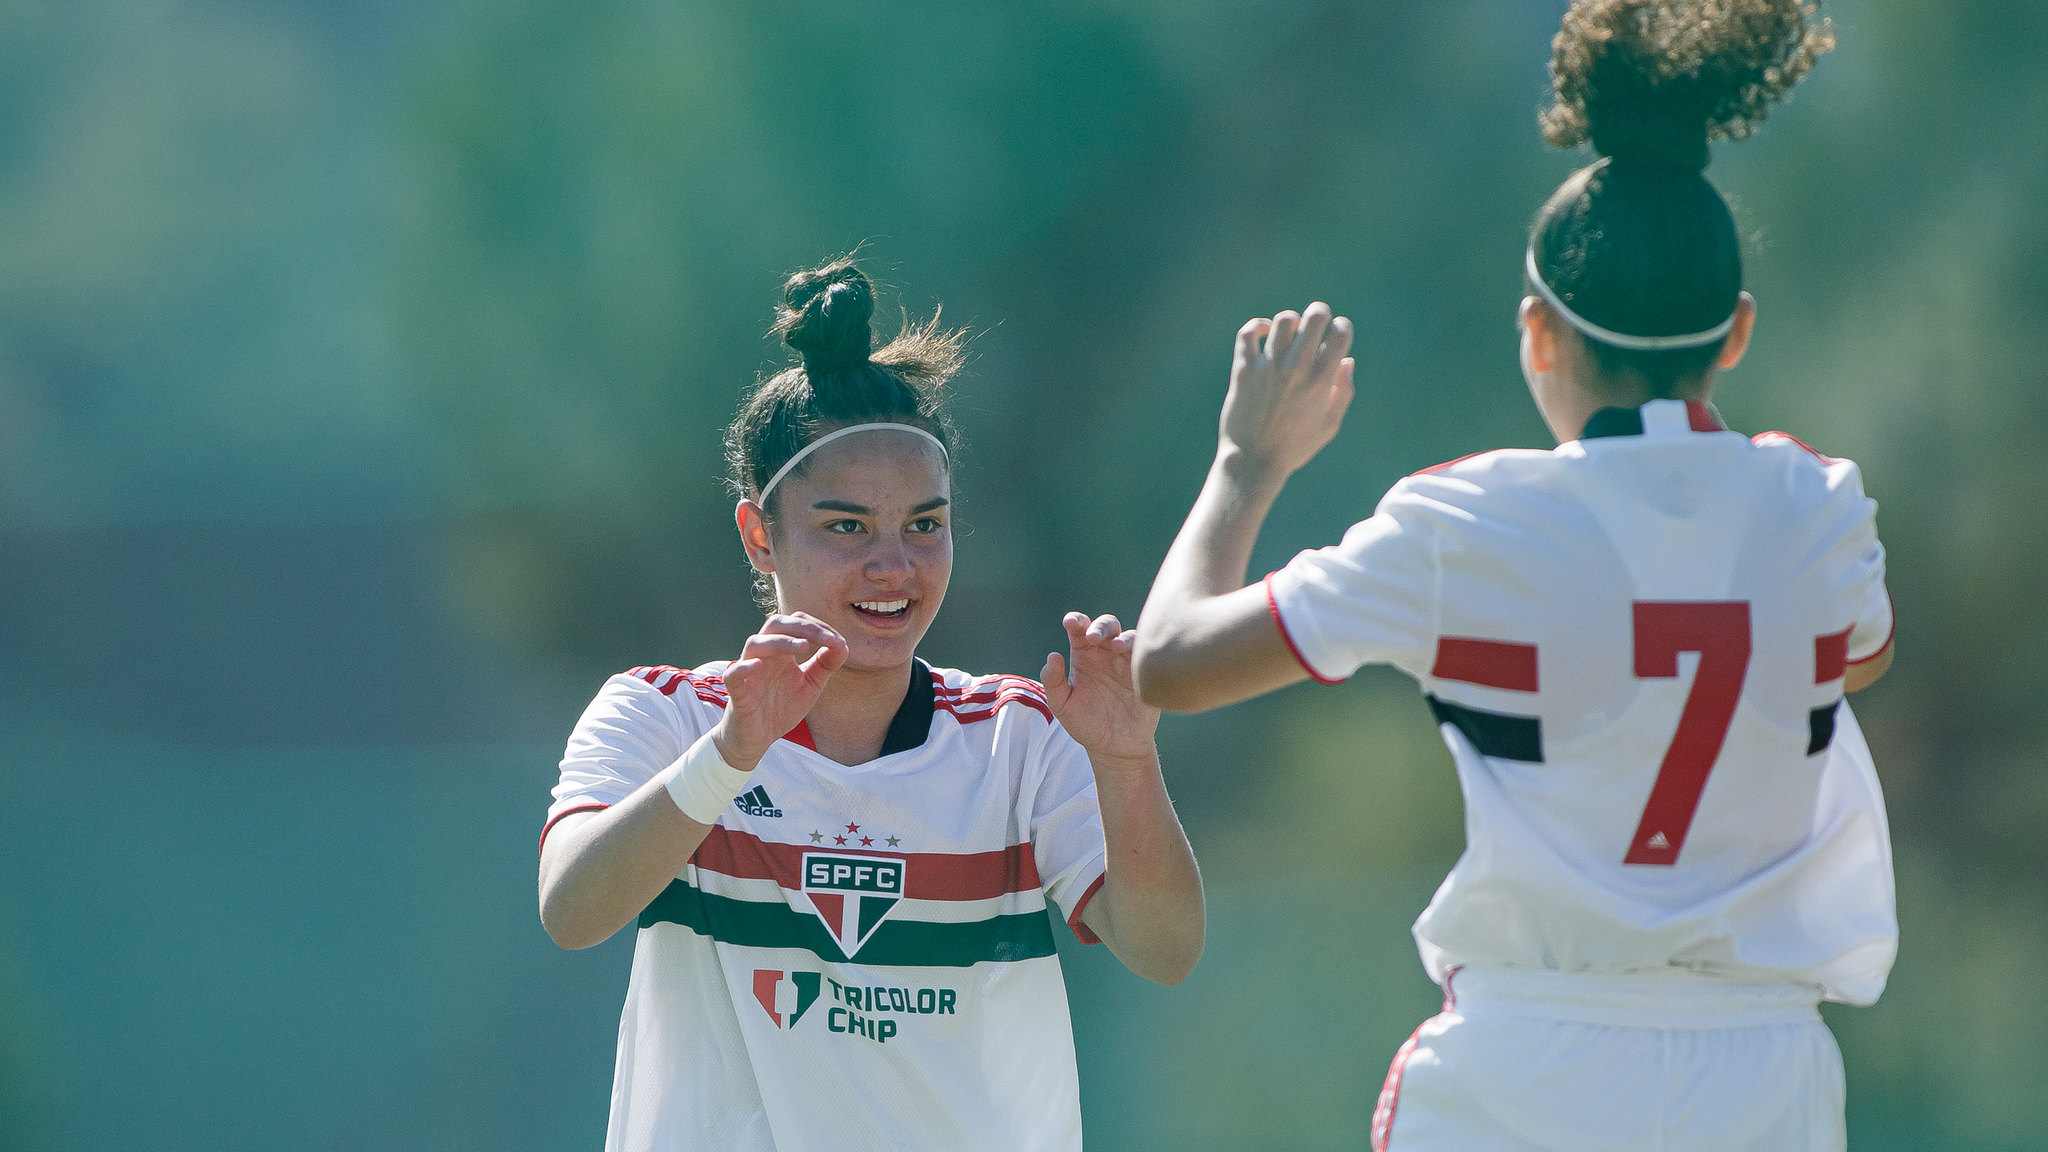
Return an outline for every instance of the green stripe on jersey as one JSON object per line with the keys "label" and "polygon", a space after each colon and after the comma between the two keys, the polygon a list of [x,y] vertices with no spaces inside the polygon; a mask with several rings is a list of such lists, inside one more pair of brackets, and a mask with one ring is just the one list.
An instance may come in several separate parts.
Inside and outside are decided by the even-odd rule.
{"label": "green stripe on jersey", "polygon": [[[858,951],[856,962],[864,965],[964,967],[987,961],[1012,962],[1056,955],[1048,914],[1041,912],[1001,915],[975,922],[943,923],[888,919]],[[674,881],[650,903],[637,922],[642,929],[661,922],[680,924],[718,941],[748,947],[802,948],[829,962],[849,962],[837,942],[816,917],[779,902],[752,902],[706,893],[681,880]]]}

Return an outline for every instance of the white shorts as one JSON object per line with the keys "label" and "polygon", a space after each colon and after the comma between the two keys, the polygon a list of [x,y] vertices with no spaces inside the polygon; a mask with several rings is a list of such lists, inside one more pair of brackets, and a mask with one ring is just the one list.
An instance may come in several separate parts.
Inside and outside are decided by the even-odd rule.
{"label": "white shorts", "polygon": [[1613,977],[1457,969],[1446,982],[1446,1010],[1423,1024],[1396,1055],[1376,1107],[1371,1134],[1373,1152],[1689,1152],[1838,1152],[1846,1148],[1843,1071],[1838,1046],[1817,1013],[1817,989],[1793,986],[1747,986],[1693,976]]}

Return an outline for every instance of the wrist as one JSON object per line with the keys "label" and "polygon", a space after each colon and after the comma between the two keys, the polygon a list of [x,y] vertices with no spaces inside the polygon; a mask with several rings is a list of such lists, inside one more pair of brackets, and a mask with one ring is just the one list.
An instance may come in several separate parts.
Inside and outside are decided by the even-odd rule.
{"label": "wrist", "polygon": [[1155,746],[1149,745],[1141,749],[1097,749],[1084,747],[1091,764],[1099,776],[1105,773],[1120,776],[1143,776],[1157,773],[1161,764]]}
{"label": "wrist", "polygon": [[680,812],[689,819],[708,826],[715,823],[738,795],[748,787],[752,773],[725,761],[712,735],[708,733],[701,737],[673,763],[656,776]]}
{"label": "wrist", "polygon": [[1212,466],[1212,474],[1244,490],[1263,495],[1276,495],[1292,472],[1278,462],[1226,439],[1219,443],[1218,451]]}
{"label": "wrist", "polygon": [[722,718],[720,722],[706,736],[715,746],[718,754],[726,764],[740,771],[750,771],[756,767],[765,754],[766,749],[750,750],[739,744]]}

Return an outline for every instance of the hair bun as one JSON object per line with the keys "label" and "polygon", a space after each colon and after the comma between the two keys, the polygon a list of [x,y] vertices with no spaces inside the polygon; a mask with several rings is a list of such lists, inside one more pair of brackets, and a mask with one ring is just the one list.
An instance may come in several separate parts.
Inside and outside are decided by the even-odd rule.
{"label": "hair bun", "polygon": [[1556,102],[1539,119],[1546,141],[1565,149],[1587,142],[1617,163],[1634,162],[1698,172],[1707,167],[1709,138],[1743,139],[1834,44],[1832,27],[1809,0],[1574,0],[1553,42],[1552,76]]}
{"label": "hair bun", "polygon": [[797,274],[787,282],[775,330],[782,332],[786,343],[802,355],[806,373],[814,376],[834,369],[868,362],[872,349],[873,290],[869,279],[846,258]]}

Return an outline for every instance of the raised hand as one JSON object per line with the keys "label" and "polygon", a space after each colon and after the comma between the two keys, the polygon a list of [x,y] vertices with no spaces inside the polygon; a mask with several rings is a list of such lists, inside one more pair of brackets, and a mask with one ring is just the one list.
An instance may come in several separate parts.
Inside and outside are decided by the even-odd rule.
{"label": "raised hand", "polygon": [[1238,332],[1229,388],[1220,420],[1220,450],[1240,453],[1252,467],[1282,479],[1302,467],[1334,437],[1353,395],[1354,361],[1347,355],[1354,335],[1348,318],[1334,317],[1328,305],[1317,301],[1300,314],[1285,310],[1271,319],[1249,320]]}
{"label": "raised hand", "polygon": [[1084,613],[1070,612],[1062,619],[1072,650],[1071,663],[1056,652],[1049,654],[1041,676],[1052,711],[1073,738],[1086,749],[1099,768],[1102,760],[1143,762],[1149,767],[1155,753],[1153,739],[1161,713],[1142,704],[1136,696],[1131,670],[1136,631],[1123,630],[1115,615],[1103,615],[1091,621]]}
{"label": "raised hand", "polygon": [[769,615],[761,630],[747,640],[740,659],[730,664],[722,675],[729,694],[728,706],[712,735],[723,758],[733,767],[751,770],[768,749],[808,715],[832,673],[845,662],[848,651],[846,640],[833,628],[814,617],[801,612]]}

